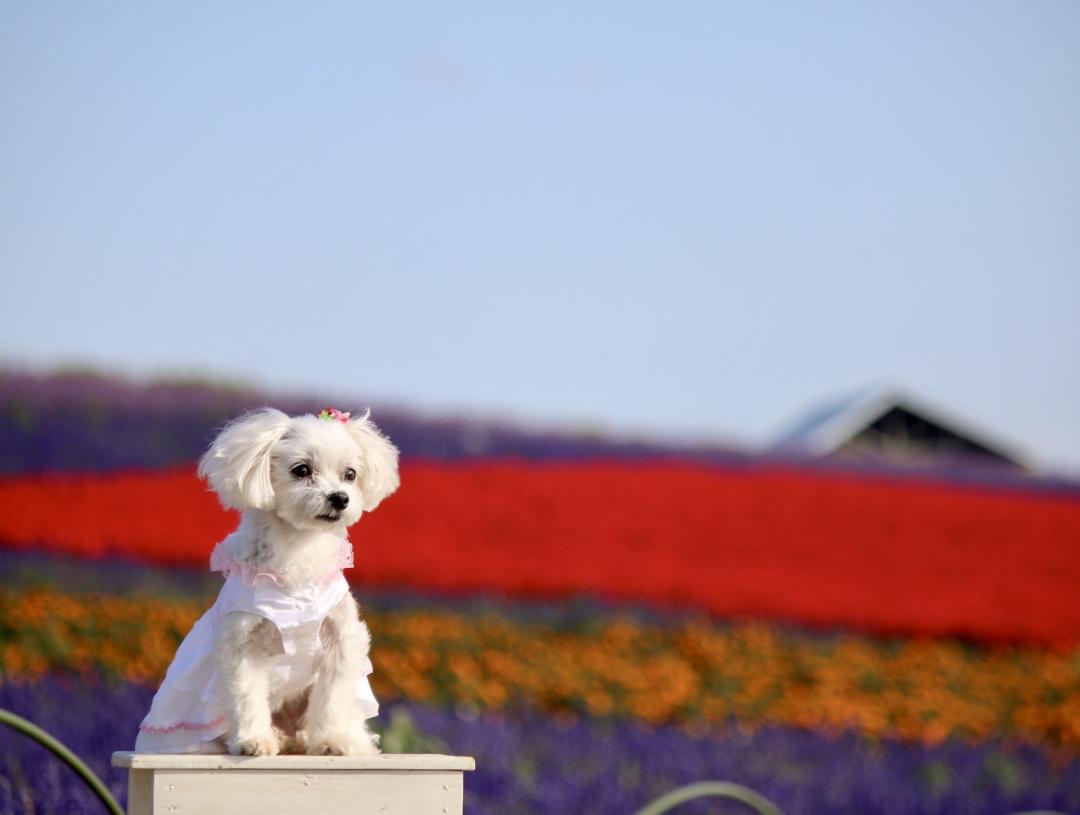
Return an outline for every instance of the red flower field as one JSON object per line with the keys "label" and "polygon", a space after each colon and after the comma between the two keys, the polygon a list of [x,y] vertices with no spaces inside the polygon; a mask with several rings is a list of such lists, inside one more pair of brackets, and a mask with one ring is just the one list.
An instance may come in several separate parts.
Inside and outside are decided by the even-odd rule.
{"label": "red flower field", "polygon": [[[452,592],[493,592],[543,597],[583,594],[607,599],[696,608],[718,615],[763,617],[811,625],[910,635],[955,635],[993,642],[1028,641],[1066,649],[1080,643],[1080,501],[1076,496],[764,470],[733,472],[668,462],[545,464],[491,461],[463,464],[406,462],[401,491],[352,530],[358,565],[353,579],[364,584]],[[234,528],[236,517],[222,509],[190,469],[176,471],[84,476],[68,474],[0,479],[0,544],[96,557],[118,555],[159,563],[204,567],[213,544]]]}

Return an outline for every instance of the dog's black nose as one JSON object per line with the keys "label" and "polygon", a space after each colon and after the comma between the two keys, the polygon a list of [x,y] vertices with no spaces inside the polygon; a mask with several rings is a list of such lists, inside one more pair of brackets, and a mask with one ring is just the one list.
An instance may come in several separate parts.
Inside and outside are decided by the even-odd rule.
{"label": "dog's black nose", "polygon": [[349,497],[344,491],[336,491],[327,495],[327,500],[332,507],[337,510],[343,510],[349,505]]}

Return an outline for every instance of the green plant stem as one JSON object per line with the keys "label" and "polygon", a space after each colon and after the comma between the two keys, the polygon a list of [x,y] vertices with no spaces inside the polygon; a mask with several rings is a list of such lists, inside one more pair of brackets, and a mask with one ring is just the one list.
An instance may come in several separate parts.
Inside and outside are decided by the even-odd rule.
{"label": "green plant stem", "polygon": [[111,815],[125,815],[123,810],[104,784],[77,755],[50,734],[31,722],[7,710],[0,708],[0,724],[4,724],[34,740],[49,750],[74,770],[102,802]]}
{"label": "green plant stem", "polygon": [[706,797],[719,797],[737,801],[750,807],[759,815],[783,815],[780,809],[758,793],[744,786],[730,782],[704,781],[683,786],[663,795],[640,810],[636,815],[659,815],[681,804],[694,799]]}

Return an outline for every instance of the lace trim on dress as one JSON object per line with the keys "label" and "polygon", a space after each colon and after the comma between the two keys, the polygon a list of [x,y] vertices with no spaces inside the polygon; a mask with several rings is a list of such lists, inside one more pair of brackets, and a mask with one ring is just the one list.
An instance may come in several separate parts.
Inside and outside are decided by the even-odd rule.
{"label": "lace trim on dress", "polygon": [[[217,544],[211,554],[209,564],[211,572],[220,572],[226,579],[235,574],[241,577],[245,584],[252,587],[259,576],[269,578],[279,587],[283,587],[286,581],[280,574],[271,570],[261,570],[255,565],[237,560],[228,552],[223,541]],[[342,539],[335,566],[319,580],[324,583],[333,580],[341,570],[354,567],[354,556],[352,546],[347,539]]]}
{"label": "lace trim on dress", "polygon": [[225,722],[226,717],[224,714],[207,723],[180,722],[169,726],[162,726],[140,725],[139,730],[155,733],[169,733],[181,730],[199,731],[215,727]]}

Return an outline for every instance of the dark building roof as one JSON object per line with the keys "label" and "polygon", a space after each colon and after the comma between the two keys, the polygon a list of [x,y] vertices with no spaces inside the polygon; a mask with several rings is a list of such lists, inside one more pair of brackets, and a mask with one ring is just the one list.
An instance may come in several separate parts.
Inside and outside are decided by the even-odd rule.
{"label": "dark building roof", "polygon": [[1032,469],[1025,455],[1013,444],[978,426],[975,420],[939,406],[902,389],[891,386],[875,386],[824,405],[810,412],[781,437],[772,448],[776,453],[884,461],[899,463],[937,463],[974,464],[1024,470]]}

